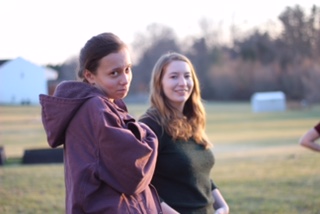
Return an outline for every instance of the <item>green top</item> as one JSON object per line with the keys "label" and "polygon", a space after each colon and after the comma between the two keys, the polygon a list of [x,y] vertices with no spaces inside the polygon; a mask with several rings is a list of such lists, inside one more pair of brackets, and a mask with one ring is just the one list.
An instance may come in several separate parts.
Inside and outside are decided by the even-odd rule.
{"label": "green top", "polygon": [[210,178],[210,173],[214,163],[214,156],[211,149],[206,149],[201,145],[197,144],[193,139],[186,141],[175,141],[163,130],[159,124],[155,122],[152,118],[144,115],[144,116],[140,121],[146,124],[154,131],[158,138],[159,142],[157,163],[154,175],[151,183],[155,186],[162,201],[166,202],[170,206],[182,214],[210,214],[214,213],[212,191],[216,187]]}

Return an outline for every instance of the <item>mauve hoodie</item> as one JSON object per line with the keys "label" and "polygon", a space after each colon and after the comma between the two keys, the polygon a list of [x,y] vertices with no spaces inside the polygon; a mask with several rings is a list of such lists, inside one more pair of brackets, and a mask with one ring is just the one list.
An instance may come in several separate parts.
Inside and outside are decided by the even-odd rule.
{"label": "mauve hoodie", "polygon": [[156,136],[146,125],[139,123],[128,114],[126,107],[122,100],[117,100],[113,103],[98,89],[86,83],[75,81],[64,81],[58,85],[53,96],[39,95],[42,111],[42,122],[47,135],[48,144],[53,148],[63,145],[64,149],[65,182],[66,188],[66,213],[71,214],[85,213],[136,214],[153,214],[162,213],[158,196],[154,188],[150,184],[155,168],[158,142]]}

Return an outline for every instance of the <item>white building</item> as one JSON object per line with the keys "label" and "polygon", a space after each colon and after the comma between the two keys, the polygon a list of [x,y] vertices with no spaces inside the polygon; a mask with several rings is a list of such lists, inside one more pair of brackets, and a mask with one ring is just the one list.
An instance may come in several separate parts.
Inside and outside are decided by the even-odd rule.
{"label": "white building", "polygon": [[258,92],[253,94],[251,98],[251,103],[252,111],[255,112],[268,112],[281,111],[285,111],[286,109],[286,97],[284,93],[280,91],[277,91],[273,92]]}
{"label": "white building", "polygon": [[[0,104],[11,105],[39,105],[39,94],[48,94],[47,80],[54,78],[54,74],[52,74],[52,70],[48,70],[47,68],[37,65],[26,60],[20,57],[9,61],[7,61],[0,65]],[[50,72],[50,74],[47,73]]]}

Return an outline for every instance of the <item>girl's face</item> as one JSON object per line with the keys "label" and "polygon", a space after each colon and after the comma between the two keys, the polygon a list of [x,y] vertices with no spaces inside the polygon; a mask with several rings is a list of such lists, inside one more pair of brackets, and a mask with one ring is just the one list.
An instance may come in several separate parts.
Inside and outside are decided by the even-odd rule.
{"label": "girl's face", "polygon": [[185,103],[187,101],[190,96],[194,86],[194,84],[191,73],[191,69],[187,62],[181,61],[176,60],[169,63],[165,69],[164,68],[164,73],[162,79],[162,85],[165,96],[166,96],[173,106],[182,111]]}
{"label": "girl's face", "polygon": [[102,91],[105,92],[107,97],[112,101],[116,99],[120,99],[124,98],[127,94],[129,90],[130,85],[132,78],[132,73],[131,68],[132,64],[129,52],[125,47],[118,52],[109,54],[101,59],[99,63],[96,74],[92,74],[92,73],[86,70],[86,78],[89,82],[91,84],[98,88]]}

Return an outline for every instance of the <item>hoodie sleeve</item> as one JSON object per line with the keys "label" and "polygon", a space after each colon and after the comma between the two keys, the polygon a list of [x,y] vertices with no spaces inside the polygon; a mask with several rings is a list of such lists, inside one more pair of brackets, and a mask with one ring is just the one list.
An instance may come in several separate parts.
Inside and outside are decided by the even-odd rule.
{"label": "hoodie sleeve", "polygon": [[[98,174],[100,179],[121,193],[131,194],[143,191],[150,183],[152,178],[155,167],[157,152],[158,141],[154,133],[146,125],[133,121],[125,123],[119,114],[114,111],[114,109],[110,110],[111,106],[101,100],[96,99],[92,99],[90,105],[94,107],[90,113],[93,117],[93,121],[96,121],[94,138],[96,139],[96,144],[98,151]],[[98,106],[99,110],[97,112],[96,110]]]}

